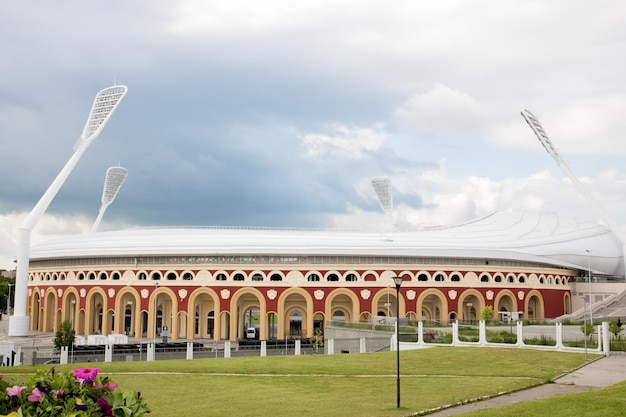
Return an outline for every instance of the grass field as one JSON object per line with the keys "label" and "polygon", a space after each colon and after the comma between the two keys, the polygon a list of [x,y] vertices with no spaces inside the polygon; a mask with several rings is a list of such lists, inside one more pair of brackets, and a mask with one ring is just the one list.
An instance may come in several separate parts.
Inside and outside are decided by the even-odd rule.
{"label": "grass field", "polygon": [[[441,347],[401,352],[401,408],[396,410],[396,352],[338,355],[317,355],[226,358],[183,361],[125,362],[97,363],[101,373],[108,375],[124,390],[140,390],[151,409],[153,417],[194,416],[402,416],[444,405],[509,391],[544,383],[559,375],[584,363],[584,355],[540,350],[477,348],[456,348]],[[3,368],[4,378],[17,381],[26,380],[35,367]],[[55,365],[61,371],[96,364]],[[524,414],[518,410],[512,414],[492,414],[497,415],[547,415],[543,413]]]}

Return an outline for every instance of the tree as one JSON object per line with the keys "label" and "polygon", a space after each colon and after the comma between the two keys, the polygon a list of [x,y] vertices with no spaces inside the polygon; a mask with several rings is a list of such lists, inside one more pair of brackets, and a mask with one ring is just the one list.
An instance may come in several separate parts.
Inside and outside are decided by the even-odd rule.
{"label": "tree", "polygon": [[323,347],[324,345],[324,336],[322,330],[318,329],[310,339],[310,341],[316,353],[317,353],[318,349],[318,347]]}
{"label": "tree", "polygon": [[588,338],[590,338],[590,335],[592,335],[594,331],[594,326],[589,322],[585,322],[585,324],[581,326],[581,332]]}
{"label": "tree", "polygon": [[623,329],[622,328],[621,322],[618,318],[618,321],[611,321],[609,324],[609,329],[616,339],[619,339],[619,336]]}
{"label": "tree", "polygon": [[481,315],[481,319],[486,322],[494,318],[493,317],[494,311],[492,306],[487,306],[482,310]]}
{"label": "tree", "polygon": [[75,331],[73,328],[72,324],[69,320],[65,320],[67,321],[62,322],[58,331],[56,332],[54,342],[54,349],[56,353],[60,352],[62,347],[68,347],[73,346],[75,339]]}

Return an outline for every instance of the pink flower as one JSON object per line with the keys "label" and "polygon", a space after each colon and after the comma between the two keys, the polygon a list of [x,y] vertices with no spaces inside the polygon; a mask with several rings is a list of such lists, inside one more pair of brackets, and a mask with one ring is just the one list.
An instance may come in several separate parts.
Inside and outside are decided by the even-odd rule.
{"label": "pink flower", "polygon": [[9,396],[16,396],[21,397],[21,392],[28,388],[25,386],[19,386],[15,385],[15,386],[6,388],[7,394]]}
{"label": "pink flower", "polygon": [[99,368],[82,368],[76,370],[73,375],[78,383],[81,384],[85,383],[89,385],[92,385],[96,378],[99,372]]}
{"label": "pink flower", "polygon": [[57,398],[61,398],[63,396],[64,392],[64,390],[62,389],[58,389],[60,390],[55,390],[54,392]]}
{"label": "pink flower", "polygon": [[115,390],[117,388],[117,384],[113,382],[110,382],[110,383],[94,385],[94,388],[103,388],[101,387],[107,388],[111,390]]}
{"label": "pink flower", "polygon": [[38,402],[41,399],[45,397],[45,393],[38,388],[34,388],[32,392],[28,397],[28,401],[34,402]]}
{"label": "pink flower", "polygon": [[98,374],[99,370],[99,368],[82,368],[76,370],[73,375],[75,377],[84,380],[95,380]]}

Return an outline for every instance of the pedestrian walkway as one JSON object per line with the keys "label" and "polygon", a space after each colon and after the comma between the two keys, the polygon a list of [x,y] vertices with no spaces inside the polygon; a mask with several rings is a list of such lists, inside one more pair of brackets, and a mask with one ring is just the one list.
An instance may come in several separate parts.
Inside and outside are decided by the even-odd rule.
{"label": "pedestrian walkway", "polygon": [[595,360],[571,372],[554,379],[551,383],[481,401],[470,403],[429,414],[429,416],[442,417],[456,415],[482,409],[513,404],[561,394],[604,388],[626,380],[626,355],[617,354]]}

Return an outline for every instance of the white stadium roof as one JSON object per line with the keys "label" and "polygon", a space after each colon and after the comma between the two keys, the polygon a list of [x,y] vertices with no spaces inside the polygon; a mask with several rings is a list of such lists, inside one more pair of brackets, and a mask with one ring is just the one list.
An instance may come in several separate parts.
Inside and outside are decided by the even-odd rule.
{"label": "white stadium roof", "polygon": [[606,226],[593,222],[582,222],[572,218],[562,218],[554,214],[497,212],[476,220],[455,226],[424,229],[416,231],[378,232],[320,230],[196,227],[133,229],[85,234],[56,239],[32,246],[30,254],[30,261],[71,258],[88,258],[128,256],[272,255],[341,255],[476,258],[526,261],[587,270],[589,263],[596,274],[624,275],[622,243]]}

